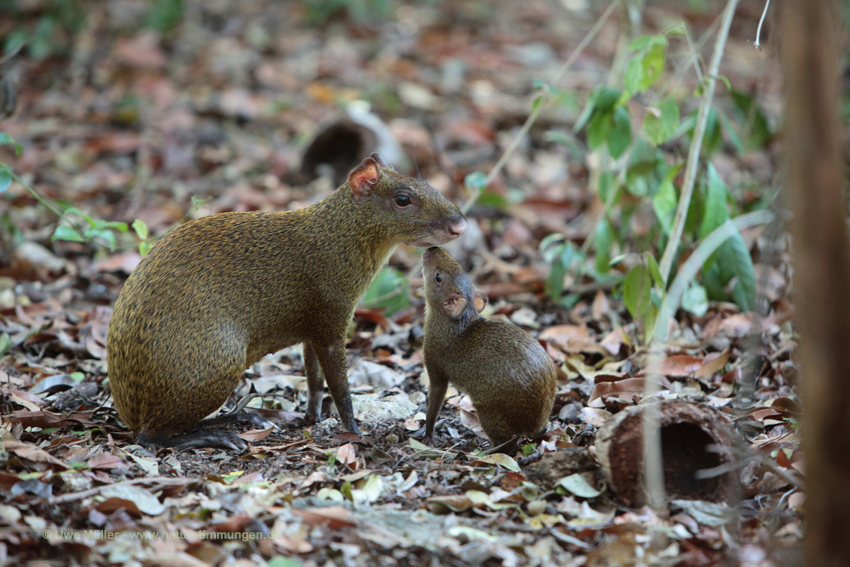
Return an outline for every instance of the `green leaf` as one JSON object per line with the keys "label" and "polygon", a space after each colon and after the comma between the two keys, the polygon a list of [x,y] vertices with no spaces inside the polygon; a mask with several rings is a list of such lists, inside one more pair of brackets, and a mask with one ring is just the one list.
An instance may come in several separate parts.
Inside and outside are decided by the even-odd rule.
{"label": "green leaf", "polygon": [[602,218],[597,224],[595,232],[595,242],[597,254],[595,264],[597,271],[601,273],[607,273],[610,266],[610,258],[611,248],[614,232],[613,228],[610,223],[606,218]]}
{"label": "green leaf", "polygon": [[84,237],[92,240],[99,239],[106,242],[106,244],[110,249],[114,249],[116,245],[116,240],[114,232],[105,228],[89,228],[84,233]]}
{"label": "green leaf", "polygon": [[734,114],[736,118],[742,125],[742,133],[745,140],[746,147],[751,149],[763,147],[773,138],[773,133],[766,116],[754,97],[746,93],[739,91],[732,91],[731,95],[735,106]]}
{"label": "green leaf", "polygon": [[648,341],[651,340],[658,322],[658,316],[660,312],[660,307],[651,301],[644,319],[644,340]]}
{"label": "green leaf", "polygon": [[708,309],[708,296],[705,288],[693,281],[683,295],[681,305],[683,309],[699,317],[704,316]]}
{"label": "green leaf", "polygon": [[631,93],[636,93],[640,91],[644,76],[644,71],[641,57],[635,56],[629,60],[624,74],[623,83],[625,90]]}
{"label": "green leaf", "polygon": [[[716,252],[713,263],[709,269],[703,272],[701,282],[706,289],[709,298],[724,301],[730,298],[745,311],[752,310],[755,303],[755,278],[752,260],[747,246],[740,233],[736,233],[725,242]],[[732,284],[731,294],[727,294],[726,289]]]}
{"label": "green leaf", "polygon": [[726,113],[718,111],[722,126],[728,135],[731,142],[738,154],[743,154],[745,150],[738,135],[732,125]]}
{"label": "green leaf", "polygon": [[654,211],[659,222],[665,234],[669,236],[671,232],[678,202],[677,194],[673,185],[670,177],[665,177],[660,186],[652,201]]}
{"label": "green leaf", "polygon": [[127,224],[123,222],[113,221],[107,221],[100,219],[95,219],[95,227],[97,228],[112,229],[117,230],[122,233],[127,233],[129,229]]}
{"label": "green leaf", "polygon": [[622,94],[620,90],[607,87],[603,87],[599,93],[595,105],[595,111],[604,113],[612,109],[619,100]]}
{"label": "green leaf", "polygon": [[558,481],[558,486],[562,487],[574,495],[584,498],[593,498],[600,495],[602,493],[594,488],[579,474],[577,472]]}
{"label": "green leaf", "polygon": [[51,241],[58,240],[80,242],[86,242],[86,239],[70,226],[60,225],[55,230],[51,237]]}
{"label": "green leaf", "polygon": [[610,156],[616,159],[621,155],[630,144],[632,139],[631,127],[631,123],[628,111],[624,106],[619,106],[614,109],[612,123],[612,127],[609,132],[607,138]]}
{"label": "green leaf", "polygon": [[663,100],[659,109],[648,109],[644,116],[643,127],[646,134],[650,141],[655,145],[661,144],[673,136],[679,125],[679,109],[673,96],[671,95]]}
{"label": "green leaf", "polygon": [[509,208],[510,204],[506,198],[502,195],[493,191],[483,190],[476,201],[479,206],[487,206],[503,210]]}
{"label": "green leaf", "polygon": [[600,147],[607,139],[609,133],[613,125],[613,112],[595,112],[588,125],[587,132],[587,138],[588,146],[594,150]]}
{"label": "green leaf", "polygon": [[664,47],[659,44],[655,44],[647,53],[642,60],[643,75],[640,86],[640,92],[644,91],[654,84],[661,76],[663,72],[665,64],[665,60]]}
{"label": "green leaf", "polygon": [[391,267],[385,267],[378,275],[363,297],[363,303],[371,308],[384,308],[387,315],[409,306],[409,299],[408,294],[409,282],[399,270]]}
{"label": "green leaf", "polygon": [[665,290],[665,284],[660,271],[656,258],[651,253],[647,253],[647,263],[651,276],[653,280],[660,289]]}
{"label": "green leaf", "polygon": [[0,193],[5,192],[11,185],[13,179],[9,170],[5,168],[0,168]]}
{"label": "green leaf", "polygon": [[147,240],[148,236],[148,228],[145,222],[139,219],[137,219],[132,223],[132,227],[134,231],[141,240]]}
{"label": "green leaf", "polygon": [[556,258],[550,265],[550,272],[544,284],[544,292],[552,301],[556,301],[560,298],[563,291],[564,278],[567,272],[567,266],[564,266],[560,258]]}
{"label": "green leaf", "polygon": [[707,168],[706,183],[706,196],[704,208],[704,213],[699,231],[699,238],[704,238],[728,219],[729,215],[727,205],[727,201],[729,198],[729,192],[727,187],[719,175],[713,164],[709,163]]}
{"label": "green leaf", "polygon": [[152,7],[146,18],[146,25],[162,34],[168,32],[173,28],[181,21],[183,14],[183,5],[182,0],[157,0]]}
{"label": "green leaf", "polygon": [[476,190],[480,191],[485,189],[487,186],[487,177],[484,173],[480,172],[474,172],[467,175],[464,180],[464,183],[468,190]]}
{"label": "green leaf", "polygon": [[650,304],[650,295],[652,284],[650,273],[648,268],[642,264],[638,264],[631,269],[624,280],[623,289],[623,295],[626,306],[634,319],[641,318],[646,314]]}
{"label": "green leaf", "polygon": [[535,90],[542,91],[547,94],[554,96],[558,96],[560,94],[557,88],[550,84],[540,79],[532,79],[532,85]]}
{"label": "green leaf", "polygon": [[142,257],[145,257],[152,247],[153,245],[154,244],[148,241],[143,241],[139,243],[139,252]]}
{"label": "green leaf", "polygon": [[638,136],[629,156],[629,167],[627,173],[627,179],[630,183],[637,178],[649,176],[655,173],[659,160],[659,152],[642,138]]}
{"label": "green leaf", "polygon": [[15,140],[5,132],[0,132],[0,145],[11,144],[15,146],[15,154],[18,155],[21,150],[21,145],[15,142]]}
{"label": "green leaf", "polygon": [[280,555],[270,559],[268,562],[268,567],[302,567],[303,563],[294,558]]}
{"label": "green leaf", "polygon": [[648,46],[654,36],[648,35],[643,35],[633,40],[628,46],[628,50],[633,51],[639,51]]}
{"label": "green leaf", "polygon": [[11,349],[12,345],[12,341],[10,336],[5,332],[0,332],[0,357],[5,356]]}
{"label": "green leaf", "polygon": [[538,248],[544,255],[545,262],[551,263],[553,261],[554,255],[558,253],[552,245],[556,243],[562,243],[567,239],[562,233],[551,233],[543,238],[540,243]]}
{"label": "green leaf", "polygon": [[[703,142],[702,154],[707,156],[714,152],[721,144],[722,138],[716,109],[710,107],[708,114]],[[689,133],[693,138],[693,128]]]}

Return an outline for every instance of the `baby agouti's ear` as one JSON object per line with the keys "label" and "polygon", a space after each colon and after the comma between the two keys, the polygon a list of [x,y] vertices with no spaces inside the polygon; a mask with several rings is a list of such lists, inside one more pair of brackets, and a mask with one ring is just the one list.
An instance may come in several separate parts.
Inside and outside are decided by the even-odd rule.
{"label": "baby agouti's ear", "polygon": [[[368,157],[363,160],[360,165],[351,171],[348,176],[348,182],[351,189],[355,196],[361,197],[368,196],[372,188],[379,182],[381,165],[372,157]],[[378,156],[381,164],[384,161]]]}
{"label": "baby agouti's ear", "polygon": [[453,319],[457,319],[465,310],[468,304],[467,299],[460,295],[452,295],[444,301],[443,307],[448,316]]}
{"label": "baby agouti's ear", "polygon": [[480,291],[476,290],[473,297],[473,304],[475,308],[479,313],[483,311],[489,301],[487,295]]}

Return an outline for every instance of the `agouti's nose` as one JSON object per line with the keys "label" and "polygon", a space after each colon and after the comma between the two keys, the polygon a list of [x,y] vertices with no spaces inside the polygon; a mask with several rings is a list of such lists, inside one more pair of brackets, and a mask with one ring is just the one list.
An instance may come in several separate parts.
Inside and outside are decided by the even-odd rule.
{"label": "agouti's nose", "polygon": [[449,222],[447,228],[449,233],[456,237],[461,236],[465,231],[467,227],[467,220],[462,216]]}

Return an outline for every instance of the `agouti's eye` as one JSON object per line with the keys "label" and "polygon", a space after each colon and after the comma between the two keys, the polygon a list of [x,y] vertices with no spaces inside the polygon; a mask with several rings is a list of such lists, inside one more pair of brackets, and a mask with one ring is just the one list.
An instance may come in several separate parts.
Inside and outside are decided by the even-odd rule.
{"label": "agouti's eye", "polygon": [[395,196],[394,200],[396,205],[400,207],[406,207],[410,205],[412,201],[410,197],[406,194],[401,193]]}
{"label": "agouti's eye", "polygon": [[434,278],[436,283],[440,283],[442,282],[442,278],[439,272],[436,272]]}

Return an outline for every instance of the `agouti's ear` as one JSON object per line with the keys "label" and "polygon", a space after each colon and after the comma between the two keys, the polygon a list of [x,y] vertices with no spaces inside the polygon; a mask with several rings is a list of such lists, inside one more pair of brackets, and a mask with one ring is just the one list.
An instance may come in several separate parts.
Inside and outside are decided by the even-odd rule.
{"label": "agouti's ear", "polygon": [[476,290],[473,297],[473,304],[475,308],[479,313],[483,311],[489,301],[487,295],[480,291]]}
{"label": "agouti's ear", "polygon": [[374,158],[370,157],[363,160],[360,165],[350,172],[348,176],[348,182],[351,189],[355,196],[362,197],[368,195],[373,187],[377,184],[380,178],[380,165]]}
{"label": "agouti's ear", "polygon": [[379,153],[376,152],[371,154],[370,155],[369,157],[373,159],[380,168],[386,168],[387,164]]}
{"label": "agouti's ear", "polygon": [[446,299],[443,306],[445,311],[448,316],[454,319],[458,318],[465,310],[468,304],[467,300],[463,296],[457,295],[453,295]]}

